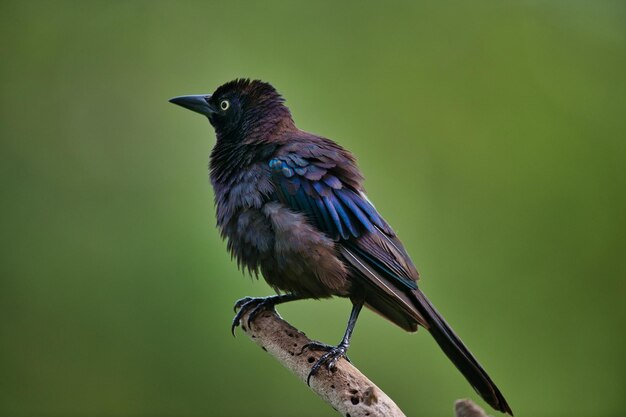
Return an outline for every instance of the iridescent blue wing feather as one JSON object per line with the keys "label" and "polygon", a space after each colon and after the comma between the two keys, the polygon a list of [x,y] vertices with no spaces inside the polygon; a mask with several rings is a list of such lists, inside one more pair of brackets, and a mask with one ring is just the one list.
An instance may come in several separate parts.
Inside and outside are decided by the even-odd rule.
{"label": "iridescent blue wing feather", "polygon": [[331,172],[331,167],[329,163],[320,163],[292,153],[271,159],[269,164],[279,198],[289,206],[305,214],[311,222],[330,237],[336,240],[346,240],[360,237],[365,231],[375,233],[379,229],[390,234],[394,233],[367,199],[362,192],[356,190],[345,184]]}

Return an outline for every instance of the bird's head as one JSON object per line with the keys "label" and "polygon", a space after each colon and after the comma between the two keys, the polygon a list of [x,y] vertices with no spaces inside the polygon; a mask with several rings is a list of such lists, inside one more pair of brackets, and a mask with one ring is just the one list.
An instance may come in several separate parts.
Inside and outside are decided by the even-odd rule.
{"label": "bird's head", "polygon": [[288,128],[294,126],[289,110],[284,104],[284,100],[271,84],[259,80],[237,79],[219,86],[213,94],[208,94],[181,96],[170,99],[171,102],[193,111],[207,116],[216,133],[218,140],[241,140],[268,139],[261,136],[270,134],[278,127]]}

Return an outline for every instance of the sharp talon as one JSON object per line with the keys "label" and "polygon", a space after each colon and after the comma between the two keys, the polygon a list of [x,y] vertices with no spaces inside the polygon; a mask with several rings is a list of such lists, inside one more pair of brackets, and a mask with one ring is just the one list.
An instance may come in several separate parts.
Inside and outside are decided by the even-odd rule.
{"label": "sharp talon", "polygon": [[310,386],[310,379],[318,373],[320,367],[319,364],[322,359],[321,357],[314,365],[309,373],[307,377],[307,385]]}
{"label": "sharp talon", "polygon": [[253,310],[249,313],[247,323],[248,327],[250,327],[252,322],[261,311],[266,309],[273,308],[273,304],[271,303],[260,303],[256,306],[255,306]]}
{"label": "sharp talon", "polygon": [[268,309],[274,309],[274,307],[277,303],[284,302],[279,296],[271,296],[269,297],[261,297],[257,298],[251,297],[245,297],[235,302],[234,309],[236,313],[231,326],[231,331],[235,336],[235,328],[241,325],[241,321],[244,315],[249,312],[246,322],[247,326],[250,327],[251,323],[261,311]]}
{"label": "sharp talon", "polygon": [[250,297],[246,297],[239,300],[235,303],[234,309],[236,313],[233,319],[231,327],[231,331],[234,337],[235,335],[235,330],[241,323],[241,319],[250,306],[250,305],[256,301]]}
{"label": "sharp talon", "polygon": [[331,371],[336,368],[336,363],[341,357],[345,357],[349,361],[346,356],[347,346],[341,345],[334,347],[328,346],[314,342],[312,342],[303,346],[303,350],[306,348],[314,350],[329,350],[322,355],[312,367],[307,377],[307,385],[310,385],[310,379],[318,373],[322,366],[326,365],[327,370]]}
{"label": "sharp talon", "polygon": [[234,337],[235,335],[235,329],[240,325],[241,319],[245,310],[244,308],[243,308],[239,310],[233,319],[231,327],[231,331],[233,335]]}

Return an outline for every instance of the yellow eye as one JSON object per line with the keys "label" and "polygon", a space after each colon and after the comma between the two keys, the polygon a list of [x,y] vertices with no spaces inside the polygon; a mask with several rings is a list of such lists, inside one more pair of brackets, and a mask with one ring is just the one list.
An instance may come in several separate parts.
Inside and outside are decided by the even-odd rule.
{"label": "yellow eye", "polygon": [[227,100],[223,100],[220,102],[220,106],[221,110],[225,111],[229,109],[230,105],[229,101]]}

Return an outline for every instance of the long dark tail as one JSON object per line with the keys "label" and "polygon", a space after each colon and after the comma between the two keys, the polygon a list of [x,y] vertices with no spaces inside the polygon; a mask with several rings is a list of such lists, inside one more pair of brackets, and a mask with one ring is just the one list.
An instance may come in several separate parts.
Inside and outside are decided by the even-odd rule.
{"label": "long dark tail", "polygon": [[423,293],[418,289],[412,292],[416,298],[416,307],[419,312],[428,323],[430,332],[443,351],[465,377],[479,395],[495,409],[513,416],[512,412],[504,397],[485,371]]}

